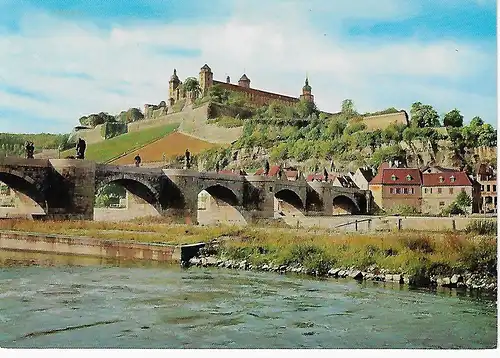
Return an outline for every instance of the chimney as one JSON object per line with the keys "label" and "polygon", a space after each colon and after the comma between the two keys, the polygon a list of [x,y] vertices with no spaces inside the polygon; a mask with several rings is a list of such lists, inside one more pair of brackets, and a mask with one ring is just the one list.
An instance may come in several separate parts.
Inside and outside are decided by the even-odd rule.
{"label": "chimney", "polygon": [[230,81],[230,76],[227,76],[226,80],[226,84],[227,82],[229,85]]}

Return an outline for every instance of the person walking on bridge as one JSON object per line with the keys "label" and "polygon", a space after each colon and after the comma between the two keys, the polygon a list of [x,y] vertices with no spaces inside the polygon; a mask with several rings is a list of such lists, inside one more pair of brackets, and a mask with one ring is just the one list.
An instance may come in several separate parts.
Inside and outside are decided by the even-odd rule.
{"label": "person walking on bridge", "polygon": [[138,167],[140,166],[141,162],[141,158],[139,154],[139,153],[135,156],[134,160],[135,162],[135,166]]}

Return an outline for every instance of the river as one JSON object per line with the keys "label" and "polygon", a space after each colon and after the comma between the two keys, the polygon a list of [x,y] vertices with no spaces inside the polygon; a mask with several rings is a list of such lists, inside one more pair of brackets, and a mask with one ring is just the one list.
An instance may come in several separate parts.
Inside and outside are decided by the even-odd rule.
{"label": "river", "polygon": [[[370,282],[360,283],[342,279],[319,280],[291,275],[217,269],[192,268],[185,270],[175,266],[147,264],[116,264],[108,261],[42,254],[0,252],[3,266],[0,270],[0,347],[8,348],[287,348],[496,348],[497,330],[496,300],[492,298],[474,296],[455,290],[411,290],[401,285]],[[5,266],[6,257],[22,260]],[[28,259],[40,265],[22,265]]]}

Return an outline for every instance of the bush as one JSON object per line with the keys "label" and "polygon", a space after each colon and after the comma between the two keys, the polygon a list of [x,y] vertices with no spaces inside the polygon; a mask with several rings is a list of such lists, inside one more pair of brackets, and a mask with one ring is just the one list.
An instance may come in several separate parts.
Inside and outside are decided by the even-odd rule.
{"label": "bush", "polygon": [[404,246],[412,251],[420,252],[425,253],[431,253],[435,250],[434,249],[432,241],[429,237],[423,236],[421,237],[409,237],[402,239],[403,244]]}
{"label": "bush", "polygon": [[492,220],[472,220],[474,221],[470,221],[465,230],[468,233],[475,233],[479,235],[497,235],[497,222]]}

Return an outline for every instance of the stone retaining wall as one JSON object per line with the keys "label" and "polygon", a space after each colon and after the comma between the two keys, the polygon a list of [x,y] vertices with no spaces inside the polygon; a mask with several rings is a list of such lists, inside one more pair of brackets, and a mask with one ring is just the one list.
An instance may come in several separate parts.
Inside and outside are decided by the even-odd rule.
{"label": "stone retaining wall", "polygon": [[97,239],[86,237],[74,237],[52,234],[29,233],[13,231],[0,231],[0,249],[37,252],[42,252],[62,254],[125,259],[141,259],[157,261],[174,262],[180,263],[181,259],[186,260],[197,254],[199,248],[204,247],[203,243],[191,245],[184,245],[180,246],[144,243],[125,242]]}

